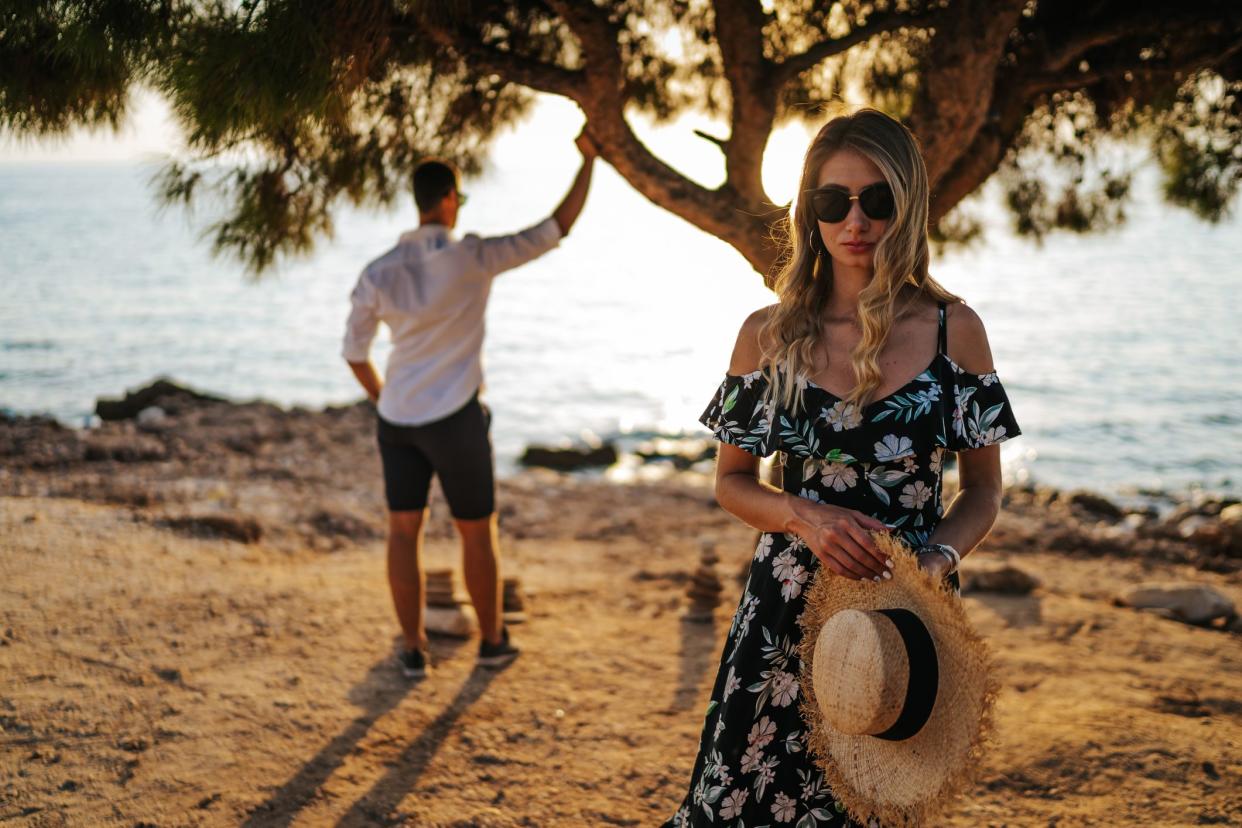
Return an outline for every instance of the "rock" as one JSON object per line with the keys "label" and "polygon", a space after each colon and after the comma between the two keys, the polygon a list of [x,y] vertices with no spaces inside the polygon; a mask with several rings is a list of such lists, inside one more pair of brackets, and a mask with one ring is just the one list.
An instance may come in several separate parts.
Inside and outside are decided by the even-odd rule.
{"label": "rock", "polygon": [[1116,599],[1117,604],[1138,609],[1165,610],[1178,620],[1194,625],[1208,625],[1218,619],[1231,620],[1236,617],[1235,606],[1229,598],[1210,586],[1190,583],[1165,583],[1161,584],[1141,584],[1130,588],[1119,594]]}
{"label": "rock", "polygon": [[95,413],[104,421],[135,419],[143,410],[158,404],[167,414],[174,414],[202,403],[219,403],[226,402],[223,398],[207,395],[179,385],[165,378],[159,378],[149,385],[128,393],[120,400],[103,398],[97,399]]}
{"label": "rock", "polygon": [[653,462],[666,461],[671,462],[676,469],[684,471],[703,461],[714,459],[716,452],[715,443],[697,439],[683,439],[657,438],[641,444],[634,449],[634,454],[645,462]]}
{"label": "rock", "polygon": [[1179,537],[1199,547],[1225,550],[1232,557],[1242,557],[1242,524],[1226,522],[1218,518],[1201,515],[1193,515],[1186,518],[1177,525],[1177,533]]}
{"label": "rock", "polygon": [[571,471],[584,468],[611,466],[618,461],[618,454],[615,445],[610,442],[597,447],[587,447],[555,448],[532,445],[527,447],[519,461],[523,466],[534,466],[564,471]]}
{"label": "rock", "polygon": [[197,516],[183,516],[166,518],[163,523],[173,529],[195,536],[218,537],[249,544],[258,542],[262,536],[262,526],[252,518],[227,515],[199,515]]}
{"label": "rock", "polygon": [[158,406],[150,406],[141,410],[137,416],[137,422],[141,425],[150,425],[157,424],[167,419],[167,414],[163,409]]}
{"label": "rock", "polygon": [[1073,493],[1068,499],[1071,505],[1094,516],[1111,520],[1121,520],[1124,516],[1124,512],[1108,499],[1094,493],[1082,491]]}
{"label": "rock", "polygon": [[477,628],[477,617],[472,606],[459,604],[452,607],[444,607],[430,606],[426,608],[424,619],[425,627],[428,633],[460,638],[469,638]]}
{"label": "rock", "polygon": [[1209,529],[1214,525],[1214,521],[1209,517],[1201,515],[1191,515],[1178,523],[1178,534],[1182,537],[1189,540],[1198,535],[1202,535],[1205,529]]}
{"label": "rock", "polygon": [[99,434],[90,436],[85,442],[84,459],[89,462],[112,461],[125,463],[138,462],[155,462],[167,459],[168,451],[164,444],[153,437],[134,434],[113,434],[107,435]]}
{"label": "rock", "polygon": [[1220,513],[1219,517],[1221,522],[1233,526],[1242,526],[1242,503],[1230,505],[1224,508]]}
{"label": "rock", "polygon": [[516,577],[505,577],[502,582],[502,610],[504,622],[512,624],[524,623],[526,619],[524,597],[522,592],[520,579]]}
{"label": "rock", "polygon": [[327,510],[320,510],[312,516],[310,522],[315,531],[324,536],[337,537],[344,537],[356,540],[369,540],[378,538],[382,536],[381,531],[362,518],[343,512],[335,512]]}
{"label": "rock", "polygon": [[961,569],[962,592],[987,592],[1003,594],[1020,595],[1028,594],[1041,584],[1038,579],[1024,571],[1010,565],[984,565],[976,566],[972,564]]}

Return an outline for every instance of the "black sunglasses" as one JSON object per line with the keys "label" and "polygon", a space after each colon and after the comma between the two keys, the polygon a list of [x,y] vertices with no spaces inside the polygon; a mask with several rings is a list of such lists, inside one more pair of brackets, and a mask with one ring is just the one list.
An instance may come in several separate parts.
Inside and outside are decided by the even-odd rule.
{"label": "black sunglasses", "polygon": [[892,192],[888,184],[881,182],[863,188],[857,195],[851,196],[847,190],[834,186],[807,190],[811,209],[818,220],[827,223],[837,223],[843,221],[849,213],[851,201],[857,200],[864,214],[872,220],[886,220],[891,218],[895,211],[895,204]]}

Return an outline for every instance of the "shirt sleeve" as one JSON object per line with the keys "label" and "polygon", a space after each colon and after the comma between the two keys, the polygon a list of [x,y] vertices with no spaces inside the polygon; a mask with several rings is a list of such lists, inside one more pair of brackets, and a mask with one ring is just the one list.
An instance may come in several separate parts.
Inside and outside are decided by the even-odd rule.
{"label": "shirt sleeve", "polygon": [[347,361],[356,363],[365,362],[369,359],[370,348],[377,331],[379,320],[377,299],[374,288],[364,271],[360,276],[351,296],[351,308],[346,324],[346,329],[341,354]]}
{"label": "shirt sleeve", "polygon": [[507,235],[491,237],[481,237],[476,234],[469,234],[463,237],[462,243],[478,268],[488,278],[526,263],[549,251],[558,245],[562,235],[559,225],[553,216],[520,232]]}

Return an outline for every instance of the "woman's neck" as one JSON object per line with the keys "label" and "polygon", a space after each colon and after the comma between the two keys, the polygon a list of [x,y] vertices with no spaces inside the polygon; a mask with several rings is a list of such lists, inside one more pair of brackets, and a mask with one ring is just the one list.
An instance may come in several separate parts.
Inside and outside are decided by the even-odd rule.
{"label": "woman's neck", "polygon": [[873,270],[869,268],[843,267],[834,262],[832,291],[828,299],[826,311],[831,317],[857,317],[860,293],[870,282],[873,277]]}

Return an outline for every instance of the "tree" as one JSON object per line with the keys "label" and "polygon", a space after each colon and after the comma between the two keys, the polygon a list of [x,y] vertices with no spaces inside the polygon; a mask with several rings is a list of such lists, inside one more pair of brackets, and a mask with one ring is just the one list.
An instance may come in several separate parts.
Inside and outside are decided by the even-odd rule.
{"label": "tree", "polygon": [[[343,203],[388,204],[407,190],[412,168],[426,154],[452,157],[467,173],[479,171],[493,135],[526,114],[535,90],[572,99],[581,108],[606,160],[643,196],[735,247],[760,274],[771,271],[785,211],[765,194],[759,170],[772,128],[792,119],[823,120],[823,107],[850,93],[903,119],[921,138],[933,186],[933,233],[952,241],[978,232],[954,207],[994,174],[1003,182],[1018,231],[1039,236],[1057,227],[1086,232],[1123,221],[1129,173],[1111,168],[1097,151],[1106,136],[1149,142],[1163,170],[1165,197],[1214,222],[1226,213],[1242,179],[1242,5],[1233,0],[1184,0],[1174,8],[1151,0],[670,0],[304,0],[61,0],[0,2],[0,127],[25,135],[57,134],[76,126],[119,125],[133,86],[143,84],[167,96],[188,137],[190,156],[170,163],[160,181],[167,202],[191,202],[206,188],[224,193],[229,211],[211,227],[217,250],[234,253],[258,272],[284,254],[304,252],[332,228],[332,211]],[[630,125],[638,113],[663,122],[695,109],[727,122],[726,135],[699,134],[723,153],[724,181],[715,188],[693,182],[646,149]]]}

